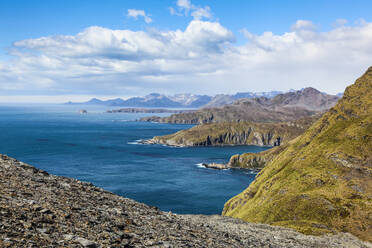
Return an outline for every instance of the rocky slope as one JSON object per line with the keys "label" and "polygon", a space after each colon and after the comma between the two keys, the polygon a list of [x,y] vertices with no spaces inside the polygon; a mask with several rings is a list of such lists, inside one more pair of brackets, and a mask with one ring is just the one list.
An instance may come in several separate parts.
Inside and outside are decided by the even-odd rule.
{"label": "rocky slope", "polygon": [[319,116],[310,117],[291,122],[277,123],[263,123],[243,122],[221,123],[205,124],[197,126],[168,135],[162,136],[156,136],[149,140],[144,141],[143,143],[150,144],[163,144],[171,146],[178,146],[182,147],[189,146],[208,146],[231,145],[247,145],[270,146],[278,146],[285,143],[303,133]]}
{"label": "rocky slope", "polygon": [[163,212],[158,209],[118,196],[87,183],[72,179],[51,175],[46,172],[6,156],[0,155],[0,247],[346,247],[372,247],[372,245],[361,241],[349,234],[340,234],[318,237],[304,235],[289,229],[247,223],[226,217],[212,216],[179,215]]}
{"label": "rocky slope", "polygon": [[222,107],[210,108],[204,108],[194,112],[175,114],[168,117],[159,118],[155,116],[142,118],[141,121],[149,121],[165,123],[192,124],[214,123],[240,121],[263,122],[275,122],[292,121],[301,118],[310,116],[320,111],[328,109],[336,104],[339,98],[339,97],[322,93],[312,88],[306,88],[299,91],[276,95],[275,97],[271,98],[262,97],[250,99],[242,99],[237,101],[232,104],[226,105]]}
{"label": "rocky slope", "polygon": [[245,191],[228,201],[225,205],[223,214],[252,222],[257,222],[294,228],[304,233],[318,234],[337,230],[351,233],[365,240],[372,240],[372,131],[372,67],[351,86],[347,88],[342,99],[316,122],[302,135],[290,142],[287,148],[276,156],[258,175],[255,180]]}

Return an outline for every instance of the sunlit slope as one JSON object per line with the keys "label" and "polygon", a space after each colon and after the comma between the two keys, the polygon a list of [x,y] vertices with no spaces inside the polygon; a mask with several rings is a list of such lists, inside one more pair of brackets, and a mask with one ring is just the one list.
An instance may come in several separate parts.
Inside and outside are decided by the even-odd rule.
{"label": "sunlit slope", "polygon": [[252,222],[259,222],[291,227],[305,233],[319,234],[324,232],[335,231],[349,232],[363,239],[372,241],[372,66],[367,72],[352,85],[347,88],[342,99],[316,122],[302,135],[290,142],[289,146],[265,167],[253,183],[244,191],[227,202],[223,211],[223,215],[239,218]]}

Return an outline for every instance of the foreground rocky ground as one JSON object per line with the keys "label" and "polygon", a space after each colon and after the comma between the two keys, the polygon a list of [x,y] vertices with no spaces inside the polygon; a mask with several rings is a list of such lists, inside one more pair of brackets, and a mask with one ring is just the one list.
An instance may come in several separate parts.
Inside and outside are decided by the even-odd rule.
{"label": "foreground rocky ground", "polygon": [[0,247],[372,247],[372,245],[361,241],[349,234],[337,234],[330,236],[317,237],[304,235],[288,229],[257,224],[251,224],[238,220],[219,216],[179,215],[163,212],[158,209],[113,194],[91,184],[68,178],[55,176],[6,156],[0,154]]}

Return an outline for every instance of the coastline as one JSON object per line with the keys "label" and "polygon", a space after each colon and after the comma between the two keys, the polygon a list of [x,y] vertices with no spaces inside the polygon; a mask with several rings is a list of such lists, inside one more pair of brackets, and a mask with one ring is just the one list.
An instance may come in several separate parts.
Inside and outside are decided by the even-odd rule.
{"label": "coastline", "polygon": [[118,196],[95,186],[90,183],[69,178],[51,175],[47,172],[4,155],[0,155],[0,203],[1,211],[0,246],[7,247],[11,246],[98,247],[117,246],[124,247],[146,247],[150,246],[165,247],[228,247],[286,246],[297,247],[317,247],[324,245],[331,247],[348,247],[352,245],[362,247],[372,247],[370,243],[364,242],[349,234],[340,234],[321,236],[306,236],[290,229],[260,224],[253,224],[227,217],[199,215],[180,215],[162,211],[155,207],[148,206],[130,199]]}

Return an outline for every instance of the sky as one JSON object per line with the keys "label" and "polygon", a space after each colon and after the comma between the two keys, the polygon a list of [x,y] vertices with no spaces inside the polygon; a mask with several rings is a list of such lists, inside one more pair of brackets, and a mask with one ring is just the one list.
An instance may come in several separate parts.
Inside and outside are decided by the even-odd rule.
{"label": "sky", "polygon": [[120,97],[142,96],[154,92],[165,94],[188,93],[215,95],[220,93],[231,94],[238,92],[299,89],[310,86],[332,94],[341,92],[366,70],[372,63],[372,0],[337,1],[241,0],[224,1],[216,0],[164,0],[160,1],[146,0],[104,0],[0,0],[0,102],[48,102],[83,101],[95,97],[104,99]]}

